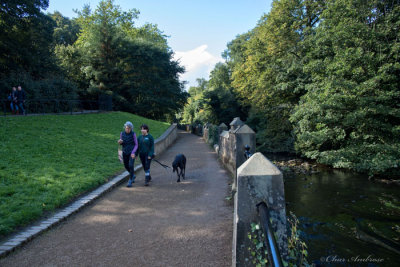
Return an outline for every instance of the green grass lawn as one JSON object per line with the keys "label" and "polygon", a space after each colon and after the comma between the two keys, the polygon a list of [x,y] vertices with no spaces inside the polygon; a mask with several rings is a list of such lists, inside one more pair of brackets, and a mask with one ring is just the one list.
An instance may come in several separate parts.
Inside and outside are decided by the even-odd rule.
{"label": "green grass lawn", "polygon": [[123,124],[129,120],[134,124],[134,130],[139,137],[140,133],[139,126],[143,123],[149,124],[150,132],[154,138],[158,137],[168,128],[169,124],[146,119],[129,113],[119,112],[112,113],[77,115],[58,115],[36,116],[4,117],[0,118],[0,238],[4,237],[17,229],[39,218],[46,212],[51,211],[66,204],[79,195],[104,183],[117,173],[123,170],[123,165],[119,162],[117,152],[119,135],[123,128]]}

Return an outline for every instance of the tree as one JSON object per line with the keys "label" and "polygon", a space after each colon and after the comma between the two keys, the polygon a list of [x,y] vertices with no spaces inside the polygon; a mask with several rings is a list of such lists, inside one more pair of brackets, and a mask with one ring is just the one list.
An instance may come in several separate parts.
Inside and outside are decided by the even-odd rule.
{"label": "tree", "polygon": [[[93,13],[87,5],[82,11],[78,11],[79,16],[77,21],[82,29],[77,40],[72,48],[67,47],[58,50],[62,64],[77,79],[81,75],[71,70],[76,62],[80,67],[80,71],[84,73],[84,78],[89,85],[81,95],[88,97],[96,98],[102,94],[107,94],[113,97],[114,108],[131,112],[155,119],[165,119],[170,118],[179,111],[186,101],[187,95],[183,89],[183,85],[179,80],[178,73],[183,73],[184,69],[177,62],[172,59],[172,51],[167,45],[165,37],[156,25],[147,24],[140,28],[134,28],[134,21],[140,12],[135,9],[125,12],[111,0],[101,1]],[[63,62],[63,58],[71,59]]]}
{"label": "tree", "polygon": [[325,164],[367,172],[371,175],[380,174],[398,169],[400,156],[400,112],[398,103],[400,99],[400,75],[399,52],[400,7],[397,1],[350,1],[328,1],[327,9],[322,14],[322,21],[311,41],[315,46],[307,55],[308,64],[304,68],[312,77],[312,82],[307,85],[307,91],[290,119],[295,125],[296,137],[296,149],[306,156]]}
{"label": "tree", "polygon": [[138,40],[134,42],[128,42],[125,46],[125,53],[126,57],[124,61],[122,80],[124,81],[122,85],[114,90],[114,94],[116,102],[119,106],[125,110],[136,113],[149,118],[160,119],[166,119],[168,115],[170,118],[183,107],[186,102],[188,94],[184,90],[183,85],[179,80],[178,75],[184,72],[184,68],[180,66],[178,62],[172,59],[172,52],[168,51],[154,44]]}
{"label": "tree", "polygon": [[163,33],[158,27],[157,25],[148,23],[145,23],[144,25],[138,28],[134,28],[128,32],[130,36],[133,40],[139,40],[152,43],[154,45],[163,50],[168,51],[170,50],[166,39],[168,36]]}
{"label": "tree", "polygon": [[204,114],[204,93],[207,89],[208,85],[208,81],[203,78],[197,80],[198,86],[191,86],[188,91],[190,96],[188,99],[187,103],[184,108],[183,113],[183,122],[191,124],[196,123],[196,124],[201,123],[206,123],[209,116],[206,114]]}
{"label": "tree", "polygon": [[239,44],[235,47],[234,60],[232,78],[232,84],[242,104],[250,107],[247,123],[256,131],[260,150],[266,152],[294,152],[293,137],[293,128],[289,120],[289,116],[293,108],[305,92],[305,86],[309,81],[310,77],[303,70],[304,56],[308,48],[305,42],[317,24],[320,12],[323,8],[322,1],[314,0],[283,0],[274,2],[270,13],[263,16],[259,21],[257,26],[246,35],[239,36],[239,39],[231,44]]}
{"label": "tree", "polygon": [[24,71],[32,73],[36,78],[46,71],[53,68],[50,58],[50,45],[52,41],[52,28],[51,21],[48,17],[41,13],[41,9],[45,9],[48,5],[48,1],[42,0],[32,1],[8,1],[2,1],[0,8],[0,73],[4,79],[13,72],[19,72]]}
{"label": "tree", "polygon": [[61,70],[57,67],[56,60],[53,53],[53,31],[55,24],[53,20],[48,16],[42,13],[40,9],[46,9],[48,5],[48,1],[41,0],[29,1],[11,1],[5,0],[0,5],[0,88],[2,97],[9,93],[12,86],[21,85],[26,90],[29,99],[40,98],[50,98],[57,97],[70,98],[75,96],[76,86],[64,78]]}
{"label": "tree", "polygon": [[205,108],[210,114],[209,122],[219,125],[219,124],[224,123],[228,125],[234,117],[245,117],[245,113],[238,100],[233,88],[231,84],[230,71],[228,65],[223,63],[217,63],[213,70],[211,71],[210,75],[210,79],[208,85],[208,90],[204,94],[205,104],[206,102]]}
{"label": "tree", "polygon": [[57,11],[52,14],[48,14],[52,19],[55,23],[55,26],[53,32],[53,38],[54,46],[59,45],[67,46],[70,45],[74,44],[78,37],[78,36],[80,29],[79,25],[77,24],[75,20],[71,20],[66,17],[65,17],[59,12]]}

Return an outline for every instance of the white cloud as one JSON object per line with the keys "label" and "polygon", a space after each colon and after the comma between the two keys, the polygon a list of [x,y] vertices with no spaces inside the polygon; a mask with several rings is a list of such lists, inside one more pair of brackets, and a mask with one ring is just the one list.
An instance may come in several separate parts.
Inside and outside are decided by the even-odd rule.
{"label": "white cloud", "polygon": [[186,72],[180,77],[181,79],[189,82],[187,86],[188,87],[197,85],[195,80],[198,78],[203,78],[208,79],[210,72],[214,67],[216,63],[223,61],[222,57],[213,55],[207,51],[208,45],[202,45],[192,50],[182,52],[177,50],[174,55],[174,59],[180,61],[181,65],[185,67]]}

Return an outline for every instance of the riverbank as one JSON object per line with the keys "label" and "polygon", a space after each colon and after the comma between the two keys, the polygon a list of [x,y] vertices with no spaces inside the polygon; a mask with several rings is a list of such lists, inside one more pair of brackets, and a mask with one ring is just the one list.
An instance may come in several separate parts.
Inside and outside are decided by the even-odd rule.
{"label": "riverbank", "polygon": [[[294,156],[282,155],[277,155],[273,156],[273,154],[268,154],[268,156],[274,158],[273,163],[283,172],[291,172],[297,174],[311,175],[323,171],[335,170],[339,170],[345,172],[352,172],[351,170],[343,169],[336,169],[325,165],[319,164],[312,160],[300,158]],[[374,177],[368,176],[368,180],[375,182],[380,183],[391,185],[400,186],[400,177],[393,177],[389,178],[382,176]],[[367,176],[366,174],[361,173],[359,174]]]}

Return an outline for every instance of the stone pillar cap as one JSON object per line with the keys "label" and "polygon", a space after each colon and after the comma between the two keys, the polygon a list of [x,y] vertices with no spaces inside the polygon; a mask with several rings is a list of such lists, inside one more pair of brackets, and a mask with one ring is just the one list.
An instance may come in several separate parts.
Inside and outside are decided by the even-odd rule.
{"label": "stone pillar cap", "polygon": [[231,121],[230,126],[239,126],[244,125],[244,122],[240,120],[240,117],[235,117],[237,118],[234,118],[232,122]]}
{"label": "stone pillar cap", "polygon": [[223,132],[219,135],[222,137],[229,138],[229,131],[221,131]]}
{"label": "stone pillar cap", "polygon": [[238,168],[237,173],[238,176],[253,176],[274,175],[279,175],[281,174],[280,170],[261,153],[259,152],[258,152],[254,154]]}
{"label": "stone pillar cap", "polygon": [[246,124],[243,125],[235,130],[234,129],[234,133],[244,134],[248,133],[246,134],[255,134],[255,132]]}

